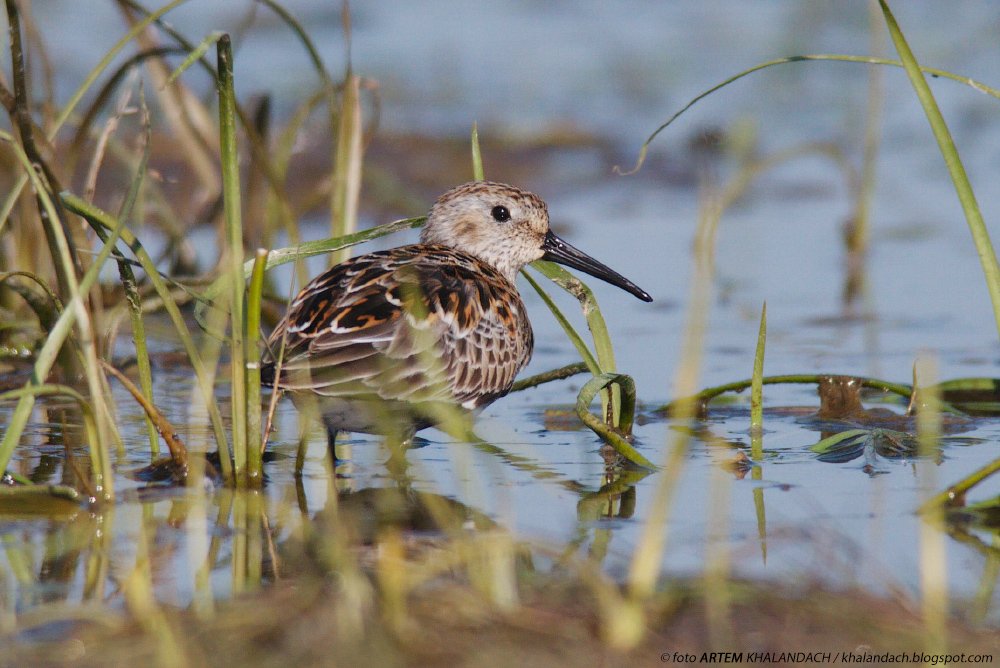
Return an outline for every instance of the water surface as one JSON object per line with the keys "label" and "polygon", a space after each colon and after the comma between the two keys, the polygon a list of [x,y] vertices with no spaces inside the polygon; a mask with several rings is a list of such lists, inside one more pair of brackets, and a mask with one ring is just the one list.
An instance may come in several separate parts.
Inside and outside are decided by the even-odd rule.
{"label": "water surface", "polygon": [[[496,3],[354,3],[353,66],[380,83],[383,132],[460,138],[476,120],[482,133],[529,144],[567,128],[611,147],[604,152],[557,151],[533,166],[539,182],[519,184],[541,192],[561,233],[645,287],[657,301],[646,305],[608,286],[593,284],[609,323],[620,370],[632,375],[647,410],[672,398],[693,275],[692,244],[700,203],[699,180],[725,184],[733,165],[724,159],[702,169],[689,142],[705,133],[753,126],[761,155],[817,142],[833,143],[857,167],[863,134],[867,70],[861,66],[825,63],[785,65],[733,85],[699,105],[654,144],[648,167],[632,178],[612,174],[613,164],[630,164],[645,136],[692,96],[737,71],[776,56],[820,52],[867,53],[870,41],[866,2],[639,3],[627,12],[609,2],[542,3],[513,0]],[[849,313],[842,304],[844,265],[841,225],[852,210],[851,191],[842,173],[824,156],[800,157],[764,174],[721,220],[701,384],[711,385],[749,376],[761,304],[768,301],[767,373],[850,373],[908,382],[917,355],[935,358],[940,378],[998,375],[997,335],[977,257],[934,140],[901,70],[886,69],[867,293]],[[798,578],[919,596],[919,523],[913,512],[923,497],[996,458],[1000,420],[978,419],[963,445],[945,444],[941,461],[908,458],[824,464],[808,448],[821,434],[800,418],[768,414],[759,476],[736,476],[724,467],[737,449],[749,450],[748,411],[743,403],[714,411],[691,446],[671,513],[663,571],[670,576],[702,573],[712,532],[720,532],[737,575],[782,581]],[[549,429],[549,411],[573,404],[580,381],[573,379],[509,397],[489,408],[476,424],[480,436],[538,468],[526,471],[429,429],[425,446],[409,453],[406,486],[441,493],[486,514],[521,538],[556,550],[597,554],[608,572],[620,576],[626,569],[660,475],[650,475],[635,484],[633,512],[611,507],[606,518],[581,517],[580,499],[605,483],[598,439],[588,431]],[[192,603],[206,562],[215,597],[231,595],[230,561],[234,531],[224,495],[192,500],[183,491],[147,496],[138,482],[121,478],[119,503],[102,515],[79,514],[73,522],[40,518],[0,522],[0,586],[5,614],[22,614],[45,600],[89,600],[87,568],[99,556],[106,569],[98,581],[102,600],[120,600],[115,583],[135,563],[137,539],[144,530],[156,547],[154,579],[159,600],[182,606]],[[996,85],[1000,79],[997,17],[984,4],[960,3],[896,3],[900,23],[922,61]],[[300,490],[291,473],[298,436],[297,413],[287,401],[280,406],[264,502],[278,543],[325,504],[331,488],[322,434],[314,433]],[[1000,218],[996,147],[1000,142],[997,101],[949,81],[932,82],[989,223]],[[261,7],[258,24],[236,43],[239,91],[268,91],[285,114],[316,84],[298,42]],[[58,65],[58,89],[66,95],[120,32],[114,12],[100,4],[53,0],[35,12]],[[983,551],[948,538],[949,591],[959,599],[983,598],[997,620],[997,597]],[[156,369],[156,401],[195,449],[208,441],[202,418],[189,416],[192,392],[187,371],[167,366]],[[62,447],[46,444],[63,429],[57,414],[40,412],[15,460],[15,469],[53,483],[60,477]],[[576,361],[576,354],[538,298],[522,283],[538,342],[529,374]],[[344,64],[343,38],[335,5],[302,1],[285,3],[303,19],[333,72]],[[249,3],[190,2],[170,18],[196,42],[210,29],[234,29]],[[356,435],[349,474],[337,485],[355,491],[401,484],[387,472],[377,439]],[[117,396],[126,450],[115,461],[122,472],[148,463],[142,416],[124,395]],[[643,454],[661,462],[677,426],[650,415],[635,431]],[[816,406],[815,392],[799,386],[769,386],[764,393],[767,407]],[[62,28],[80,21],[105,21],[109,27],[80,38]],[[485,155],[487,173],[499,178],[513,169]],[[997,495],[995,479],[974,492],[972,501]],[[561,295],[560,305],[574,312],[574,299]],[[440,191],[453,184],[451,174],[441,174]],[[724,523],[712,525],[713,503]]]}

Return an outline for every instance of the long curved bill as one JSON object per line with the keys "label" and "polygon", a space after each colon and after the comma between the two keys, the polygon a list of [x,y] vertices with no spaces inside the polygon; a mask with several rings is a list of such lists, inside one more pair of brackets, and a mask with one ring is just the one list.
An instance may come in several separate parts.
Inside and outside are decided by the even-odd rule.
{"label": "long curved bill", "polygon": [[652,298],[649,294],[627,279],[608,267],[561,239],[550,230],[546,236],[541,248],[546,252],[541,259],[555,262],[584,272],[627,291],[645,302],[651,302]]}

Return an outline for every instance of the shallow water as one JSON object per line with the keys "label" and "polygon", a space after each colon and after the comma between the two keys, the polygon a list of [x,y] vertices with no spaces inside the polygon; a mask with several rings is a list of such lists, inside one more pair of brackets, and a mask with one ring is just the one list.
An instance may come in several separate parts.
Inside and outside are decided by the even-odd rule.
{"label": "shallow water", "polygon": [[[479,5],[354,3],[354,68],[380,81],[385,130],[461,137],[476,119],[483,134],[529,139],[566,126],[610,143],[611,157],[567,151],[535,165],[542,193],[562,234],[649,290],[657,302],[646,305],[610,287],[593,283],[617,346],[618,369],[635,376],[641,401],[650,409],[672,398],[693,272],[691,250],[699,203],[698,175],[687,142],[701,131],[752,123],[764,154],[813,142],[833,142],[858,164],[868,71],[856,65],[816,63],[781,66],[729,87],[696,107],[654,144],[648,168],[633,178],[611,174],[613,163],[629,164],[646,135],[692,96],[743,68],[788,53],[868,52],[867,3],[646,3],[627,14],[597,1],[563,7],[514,1]],[[882,132],[863,318],[846,318],[841,301],[844,264],[840,227],[852,204],[844,178],[827,158],[802,157],[765,174],[721,220],[701,386],[749,377],[761,303],[768,301],[767,373],[852,373],[908,382],[916,355],[932,356],[941,379],[998,375],[997,335],[974,249],[933,138],[902,72],[885,69]],[[800,578],[919,596],[919,523],[913,512],[923,497],[996,458],[1000,419],[981,419],[962,437],[976,440],[944,445],[942,462],[912,458],[827,464],[807,449],[822,436],[807,423],[784,414],[768,413],[760,475],[735,476],[722,468],[738,446],[749,452],[748,411],[741,405],[716,409],[692,443],[671,514],[663,570],[671,576],[702,573],[712,535],[722,534],[736,574],[783,581]],[[481,437],[539,468],[532,472],[428,430],[426,445],[409,453],[408,485],[459,500],[527,539],[561,551],[600,554],[605,570],[619,576],[627,567],[659,475],[650,475],[635,484],[635,509],[628,517],[581,518],[580,497],[605,483],[598,441],[589,431],[548,429],[546,409],[572,406],[580,383],[575,379],[510,396],[489,408],[476,424]],[[200,501],[175,490],[142,502],[141,483],[117,480],[121,502],[100,517],[81,512],[73,522],[36,517],[0,521],[0,614],[20,616],[46,600],[77,602],[96,596],[88,572],[99,562],[98,598],[121,601],[114,582],[132,569],[143,530],[152,543],[155,593],[164,602],[185,606],[195,599],[206,562],[214,597],[231,595],[235,531],[224,494]],[[897,5],[897,18],[922,61],[997,85],[1000,75],[996,16],[979,3]],[[264,502],[278,542],[324,505],[330,489],[323,437],[314,433],[301,489],[296,491],[292,472],[298,433],[296,412],[287,401],[281,404]],[[933,88],[950,124],[987,222],[1000,218],[996,147],[1000,141],[999,102],[952,82],[934,81]],[[238,45],[236,77],[241,91],[270,90],[286,110],[315,84],[287,30],[266,20]],[[981,550],[947,537],[949,589],[960,600],[976,599],[998,621],[998,597]],[[13,466],[54,483],[61,473],[61,447],[44,444],[62,420],[40,412]],[[576,361],[575,353],[541,303],[523,284],[538,343],[529,374]],[[355,436],[348,476],[337,484],[355,491],[394,485],[376,439]],[[343,48],[336,8],[328,3],[289,2],[305,19],[334,72]],[[100,40],[50,39],[62,89],[70,90],[104,47]],[[192,395],[186,371],[157,368],[156,403],[175,423],[186,424]],[[230,4],[192,2],[173,18],[196,42],[209,28],[234,26]],[[118,395],[126,450],[116,461],[123,472],[148,463],[144,426],[128,398]],[[643,454],[661,462],[677,426],[653,417],[635,430]],[[767,407],[816,406],[815,392],[799,385],[766,387]],[[84,3],[52,1],[59,11],[36,17],[47,35],[54,17],[69,21]],[[196,419],[181,432],[194,448],[205,445],[208,430]],[[729,179],[732,166],[723,160],[708,169],[716,183]],[[973,494],[972,501],[997,495],[996,477]],[[487,175],[506,171],[485,155]],[[572,312],[575,300],[561,295],[559,303]]]}

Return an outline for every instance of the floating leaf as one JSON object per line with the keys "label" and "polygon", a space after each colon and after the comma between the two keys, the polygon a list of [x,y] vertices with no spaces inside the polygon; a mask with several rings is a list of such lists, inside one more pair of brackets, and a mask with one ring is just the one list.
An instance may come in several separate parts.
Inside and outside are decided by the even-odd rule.
{"label": "floating leaf", "polygon": [[32,516],[46,516],[56,518],[69,518],[76,515],[81,510],[83,500],[75,488],[61,485],[36,485],[14,486],[0,485],[0,514],[7,516],[15,515]]}
{"label": "floating leaf", "polygon": [[844,431],[822,440],[809,449],[819,454],[819,460],[830,463],[842,463],[850,461],[864,454],[869,458],[878,455],[883,457],[896,458],[914,454],[917,450],[917,438],[911,434],[888,429],[877,428],[869,430],[863,429],[855,429]]}
{"label": "floating leaf", "polygon": [[961,378],[943,382],[938,386],[942,399],[956,408],[970,415],[983,417],[1000,416],[1000,379],[992,378]]}

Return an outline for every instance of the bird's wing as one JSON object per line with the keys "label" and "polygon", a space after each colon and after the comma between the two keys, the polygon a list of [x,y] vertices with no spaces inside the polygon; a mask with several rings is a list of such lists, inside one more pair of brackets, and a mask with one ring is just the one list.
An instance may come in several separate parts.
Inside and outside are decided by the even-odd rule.
{"label": "bird's wing", "polygon": [[325,396],[374,397],[412,402],[431,401],[456,401],[472,409],[507,393],[514,377],[531,355],[531,334],[525,319],[521,299],[508,281],[466,254],[442,248],[406,246],[356,258],[336,266],[310,283],[292,303],[285,318],[269,339],[271,354],[276,356],[284,338],[285,350],[278,387],[290,390],[310,390]]}
{"label": "bird's wing", "polygon": [[286,316],[269,338],[271,355],[277,357],[283,341],[285,350],[277,386],[291,391],[310,390],[324,396],[343,396],[409,400],[449,399],[433,343],[439,335],[430,323],[407,318],[402,295],[405,286],[396,277],[403,257],[378,252],[341,263],[312,281],[293,301]]}

